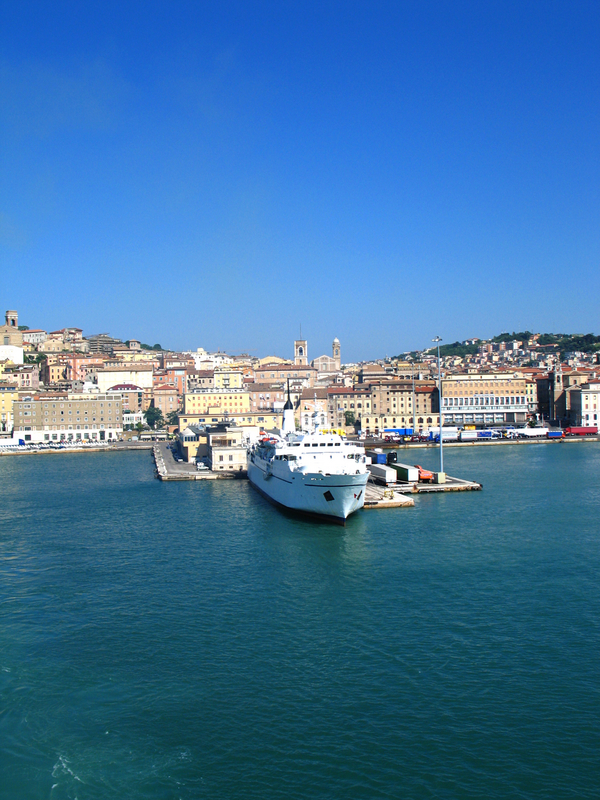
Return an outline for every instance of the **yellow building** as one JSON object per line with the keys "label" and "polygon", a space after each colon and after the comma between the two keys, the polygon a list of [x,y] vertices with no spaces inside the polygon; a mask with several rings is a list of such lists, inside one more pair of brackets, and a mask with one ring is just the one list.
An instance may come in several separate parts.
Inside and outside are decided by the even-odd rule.
{"label": "yellow building", "polygon": [[214,371],[214,385],[215,389],[243,389],[243,372],[241,367],[233,367],[230,365],[225,365],[220,367],[216,367]]}
{"label": "yellow building", "polygon": [[6,359],[4,360],[0,360],[0,376],[2,376],[6,371],[9,368],[16,366],[16,364],[10,359]]}
{"label": "yellow building", "polygon": [[180,451],[187,462],[204,461],[214,471],[238,473],[246,470],[247,455],[246,440],[246,430],[240,427],[220,426],[207,431],[202,428],[193,425],[182,430],[178,437]]}
{"label": "yellow building", "polygon": [[70,348],[65,344],[62,339],[48,339],[40,344],[38,347],[38,352],[49,353],[57,353],[70,350]]}
{"label": "yellow building", "polygon": [[281,412],[266,411],[254,412],[248,411],[241,413],[191,413],[185,410],[179,414],[179,429],[182,430],[189,426],[197,426],[214,425],[220,423],[224,423],[235,424],[240,427],[255,426],[264,430],[281,429],[283,422],[283,416]]}
{"label": "yellow building", "polygon": [[214,415],[227,413],[234,414],[243,414],[250,411],[250,392],[241,388],[215,388],[213,389],[198,390],[184,394],[184,414]]}
{"label": "yellow building", "polygon": [[537,381],[532,379],[526,379],[526,395],[527,399],[528,409],[530,413],[534,413],[538,411]]}
{"label": "yellow building", "polygon": [[11,432],[13,427],[13,405],[18,399],[18,384],[0,383],[0,432]]}
{"label": "yellow building", "polygon": [[290,365],[293,363],[289,360],[285,359],[275,356],[268,356],[258,360],[258,364],[260,367],[271,364],[276,365],[282,365],[286,364]]}

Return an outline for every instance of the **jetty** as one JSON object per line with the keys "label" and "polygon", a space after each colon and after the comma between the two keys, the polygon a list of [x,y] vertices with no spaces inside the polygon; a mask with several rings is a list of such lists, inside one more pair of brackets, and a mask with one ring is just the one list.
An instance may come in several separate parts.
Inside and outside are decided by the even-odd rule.
{"label": "jetty", "polygon": [[398,487],[403,491],[408,491],[412,493],[435,493],[446,492],[469,491],[479,491],[483,488],[482,484],[472,481],[461,479],[447,475],[446,474],[444,483],[430,483],[421,481],[410,484],[398,481]]}
{"label": "jetty", "polygon": [[414,499],[403,494],[401,490],[395,487],[388,487],[380,486],[369,480],[365,489],[365,496],[364,509],[378,509],[404,507],[411,507],[415,505]]}
{"label": "jetty", "polygon": [[432,483],[421,481],[412,482],[400,481],[387,486],[380,485],[371,479],[368,483],[365,492],[365,508],[383,508],[406,507],[414,506],[414,499],[407,495],[416,494],[435,493],[465,491],[482,491],[482,484],[472,481],[461,479],[446,475],[444,483]]}
{"label": "jetty", "polygon": [[162,481],[185,481],[212,480],[235,477],[231,474],[217,473],[207,469],[202,470],[198,470],[195,463],[189,463],[175,458],[172,451],[166,442],[155,443],[152,449],[153,457],[155,464],[155,474],[158,479]]}

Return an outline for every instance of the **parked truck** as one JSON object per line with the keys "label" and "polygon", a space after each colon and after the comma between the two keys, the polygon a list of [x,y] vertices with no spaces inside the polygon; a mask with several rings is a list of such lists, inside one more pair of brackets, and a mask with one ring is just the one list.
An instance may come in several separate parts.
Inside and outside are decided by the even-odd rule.
{"label": "parked truck", "polygon": [[415,483],[419,481],[419,467],[399,463],[395,463],[390,465],[396,472],[399,481]]}
{"label": "parked truck", "polygon": [[487,429],[478,431],[477,432],[478,436],[476,437],[479,439],[486,439],[490,440],[501,439],[502,435],[501,431],[493,429]]}
{"label": "parked truck", "polygon": [[371,464],[378,464],[387,465],[387,455],[379,448],[375,449],[370,449],[365,451],[366,456],[371,458]]}
{"label": "parked truck", "polygon": [[367,464],[367,468],[374,480],[387,486],[395,484],[397,481],[397,471],[391,467],[384,464],[377,463]]}
{"label": "parked truck", "polygon": [[[459,428],[455,427],[445,426],[442,429],[442,438],[443,442],[448,441],[458,441],[459,437]],[[431,428],[429,431],[429,441],[439,442],[440,438],[440,428]]]}
{"label": "parked truck", "polygon": [[535,427],[527,428],[523,428],[517,429],[518,436],[521,438],[547,438],[548,431],[549,429],[545,427]]}
{"label": "parked truck", "polygon": [[598,427],[594,426],[588,427],[568,427],[564,430],[566,435],[576,436],[595,435],[598,433]]}

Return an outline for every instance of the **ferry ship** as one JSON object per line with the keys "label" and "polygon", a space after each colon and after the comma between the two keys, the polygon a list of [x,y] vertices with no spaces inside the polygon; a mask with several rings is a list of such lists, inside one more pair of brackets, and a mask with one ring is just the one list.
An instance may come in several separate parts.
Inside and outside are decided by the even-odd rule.
{"label": "ferry ship", "polygon": [[319,517],[343,524],[348,517],[364,505],[366,485],[369,475],[363,446],[333,432],[320,430],[315,421],[315,430],[302,433],[296,433],[293,410],[288,387],[288,398],[284,407],[283,426],[279,435],[266,435],[248,451],[248,477],[252,485],[272,502],[292,511]]}

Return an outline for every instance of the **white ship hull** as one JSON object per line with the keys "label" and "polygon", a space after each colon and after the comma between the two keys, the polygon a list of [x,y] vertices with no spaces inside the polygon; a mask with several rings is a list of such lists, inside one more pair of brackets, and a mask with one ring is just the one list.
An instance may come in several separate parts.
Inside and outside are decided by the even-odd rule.
{"label": "white ship hull", "polygon": [[276,504],[293,511],[327,518],[343,524],[350,514],[363,507],[368,473],[353,474],[329,474],[294,471],[289,469],[287,462],[268,462],[257,456],[248,459],[248,477],[253,486],[270,500]]}

